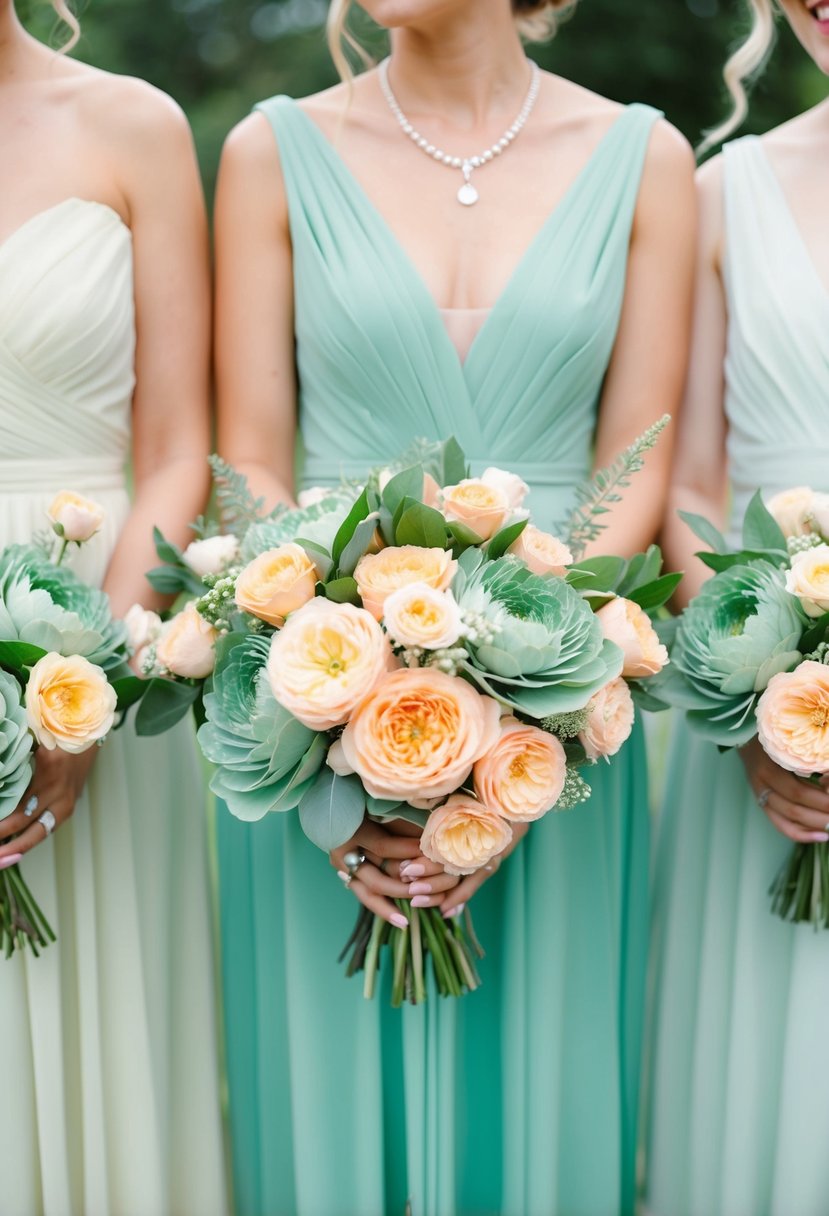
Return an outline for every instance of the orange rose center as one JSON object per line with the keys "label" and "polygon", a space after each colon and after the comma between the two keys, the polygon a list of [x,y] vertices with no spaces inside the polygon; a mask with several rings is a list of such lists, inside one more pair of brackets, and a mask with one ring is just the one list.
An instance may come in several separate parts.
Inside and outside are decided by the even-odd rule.
{"label": "orange rose center", "polygon": [[811,721],[814,726],[819,729],[825,729],[829,724],[829,705],[825,704],[815,705],[811,714]]}

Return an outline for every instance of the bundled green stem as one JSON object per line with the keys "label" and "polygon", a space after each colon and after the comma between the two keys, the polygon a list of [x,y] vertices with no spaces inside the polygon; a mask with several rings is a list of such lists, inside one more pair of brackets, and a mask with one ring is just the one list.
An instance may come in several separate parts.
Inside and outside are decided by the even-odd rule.
{"label": "bundled green stem", "polygon": [[771,886],[772,910],[783,919],[795,923],[809,922],[817,929],[829,928],[829,844],[825,843],[795,845]]}
{"label": "bundled green stem", "polygon": [[56,940],[54,932],[31,893],[18,866],[14,865],[0,872],[0,951],[8,960],[16,949],[23,949],[28,945],[35,957],[39,956],[40,951]]}

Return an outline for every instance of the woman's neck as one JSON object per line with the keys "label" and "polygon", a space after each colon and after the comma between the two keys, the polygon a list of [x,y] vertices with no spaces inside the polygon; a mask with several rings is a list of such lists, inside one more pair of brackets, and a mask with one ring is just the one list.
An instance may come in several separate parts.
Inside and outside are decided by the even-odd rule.
{"label": "woman's neck", "polygon": [[19,20],[12,0],[0,0],[0,81],[11,81],[28,75],[31,68],[35,68],[42,54],[41,45],[25,31]]}

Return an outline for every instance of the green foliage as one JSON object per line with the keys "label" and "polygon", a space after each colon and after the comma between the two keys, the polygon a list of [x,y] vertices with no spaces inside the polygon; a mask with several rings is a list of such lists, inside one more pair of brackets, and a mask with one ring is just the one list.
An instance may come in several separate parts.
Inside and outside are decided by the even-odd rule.
{"label": "green foliage", "polygon": [[25,711],[22,704],[20,684],[11,676],[0,669],[0,821],[15,810],[29,783],[31,776],[31,754],[33,741],[28,729]]}

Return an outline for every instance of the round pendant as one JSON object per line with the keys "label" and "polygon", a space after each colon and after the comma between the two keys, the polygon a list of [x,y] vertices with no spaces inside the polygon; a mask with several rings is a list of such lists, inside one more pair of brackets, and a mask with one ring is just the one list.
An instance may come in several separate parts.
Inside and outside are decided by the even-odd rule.
{"label": "round pendant", "polygon": [[479,198],[478,190],[469,182],[465,182],[459,189],[457,195],[458,201],[465,206],[470,206],[475,204]]}

